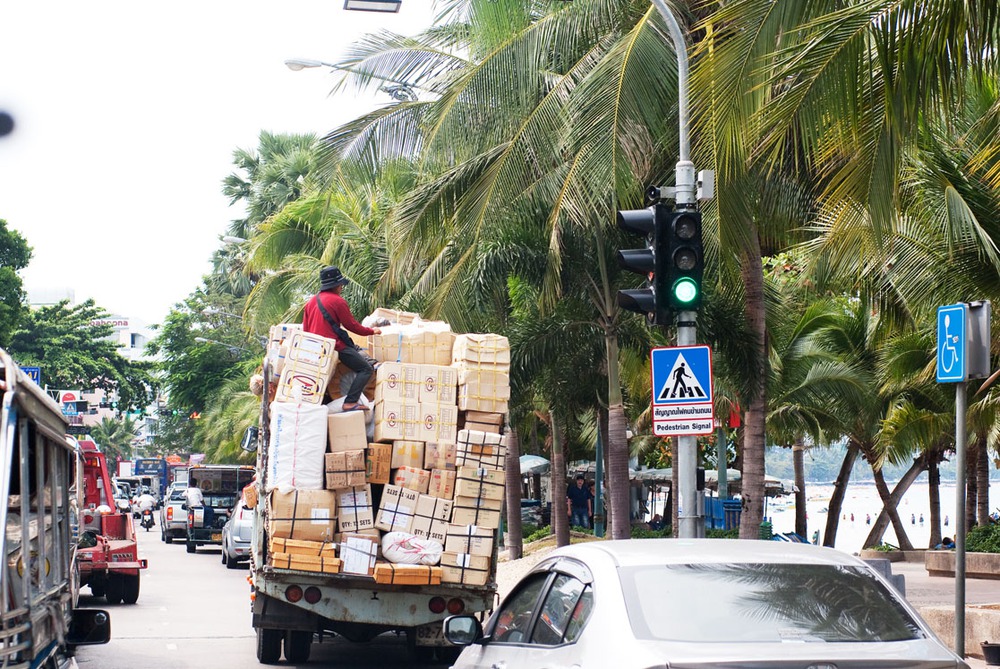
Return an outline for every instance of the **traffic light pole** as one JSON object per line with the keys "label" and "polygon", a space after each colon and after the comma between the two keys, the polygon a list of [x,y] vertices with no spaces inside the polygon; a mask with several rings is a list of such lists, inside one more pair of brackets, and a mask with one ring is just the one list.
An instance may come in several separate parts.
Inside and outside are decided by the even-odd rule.
{"label": "traffic light pole", "polygon": [[[689,66],[685,36],[677,20],[664,0],[653,0],[653,4],[664,19],[678,60],[679,159],[675,168],[675,182],[674,199],[678,209],[695,209],[697,205],[697,183],[695,167],[690,157],[689,84]],[[697,451],[697,438],[693,436],[679,436],[678,441],[678,496],[682,511],[679,520],[678,536],[682,538],[695,538],[704,534],[703,520],[698,512],[696,487]],[[682,311],[677,314],[677,346],[697,344],[696,311]]]}

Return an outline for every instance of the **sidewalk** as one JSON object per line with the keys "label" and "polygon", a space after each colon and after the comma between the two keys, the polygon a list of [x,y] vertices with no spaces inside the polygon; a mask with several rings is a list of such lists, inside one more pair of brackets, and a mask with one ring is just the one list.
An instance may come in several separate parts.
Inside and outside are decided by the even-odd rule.
{"label": "sidewalk", "polygon": [[[948,607],[954,612],[955,598],[955,581],[954,577],[929,576],[922,562],[891,562],[892,573],[905,575],[905,593],[907,601],[918,610],[926,620],[929,616],[922,610],[931,607]],[[967,606],[986,604],[1000,604],[1000,579],[978,579],[967,578],[965,600]],[[971,652],[980,652],[977,640],[975,648],[970,648],[970,642],[966,640],[966,662],[974,669],[984,669],[988,666],[983,659],[967,656]],[[954,647],[953,622],[950,634],[937,633],[941,640],[950,647]],[[982,641],[995,639],[979,639]]]}

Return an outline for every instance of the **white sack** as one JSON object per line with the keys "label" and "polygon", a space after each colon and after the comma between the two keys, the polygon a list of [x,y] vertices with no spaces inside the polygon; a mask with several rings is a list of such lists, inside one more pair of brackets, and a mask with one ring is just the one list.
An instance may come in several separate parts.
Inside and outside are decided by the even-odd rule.
{"label": "white sack", "polygon": [[414,564],[431,566],[437,565],[440,561],[443,550],[442,544],[434,540],[419,537],[407,532],[389,532],[384,534],[381,544],[383,557],[390,562],[398,564]]}
{"label": "white sack", "polygon": [[325,482],[325,465],[324,456],[327,446],[327,420],[329,412],[326,406],[319,404],[280,402],[272,402],[270,406],[270,437],[266,493],[276,488],[287,489],[306,489],[323,490]]}

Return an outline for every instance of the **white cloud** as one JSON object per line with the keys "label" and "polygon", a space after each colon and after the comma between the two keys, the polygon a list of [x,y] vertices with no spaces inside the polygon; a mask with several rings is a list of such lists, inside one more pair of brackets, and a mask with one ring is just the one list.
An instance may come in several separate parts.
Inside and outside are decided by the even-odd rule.
{"label": "white cloud", "polygon": [[344,11],[342,0],[221,0],[162,3],[113,0],[92,3],[34,0],[6,4],[0,22],[0,109],[15,116],[15,133],[0,140],[0,217],[27,238],[35,257],[22,275],[29,289],[72,287],[79,301],[91,297],[111,312],[155,323],[200,284],[201,276],[209,271],[209,258],[230,220],[242,216],[221,194],[221,180],[233,170],[232,153],[236,148],[255,149],[259,132],[322,134],[372,107],[389,101],[388,96],[327,95],[334,79],[327,68],[291,72],[282,62],[291,57],[336,61],[350,43],[365,33],[385,29],[412,35],[432,23],[430,0],[404,0],[398,15]]}

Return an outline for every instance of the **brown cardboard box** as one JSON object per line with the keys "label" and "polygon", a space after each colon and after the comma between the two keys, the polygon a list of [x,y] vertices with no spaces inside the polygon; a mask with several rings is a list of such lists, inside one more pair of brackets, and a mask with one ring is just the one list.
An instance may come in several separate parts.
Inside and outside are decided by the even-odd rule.
{"label": "brown cardboard box", "polygon": [[429,364],[448,366],[451,362],[453,344],[455,337],[447,323],[436,321],[423,321],[406,326],[389,326],[382,328],[382,334],[369,336],[367,341],[369,354],[377,360],[396,361],[404,363]]}
{"label": "brown cardboard box", "polygon": [[390,442],[400,440],[407,440],[414,441],[418,440],[420,421],[420,405],[416,403],[404,403],[396,401],[382,401],[375,404],[374,427],[374,433],[375,441],[384,442]]}
{"label": "brown cardboard box", "polygon": [[419,395],[418,399],[420,403],[457,405],[457,371],[451,367],[425,364],[418,367],[419,374],[418,381]]}
{"label": "brown cardboard box", "polygon": [[453,347],[452,362],[462,366],[483,365],[504,366],[509,368],[510,360],[510,352],[509,343],[506,337],[494,334],[461,334],[456,336]]}
{"label": "brown cardboard box", "polygon": [[[510,386],[509,375],[504,371],[487,367],[476,367],[460,370],[458,374],[458,406],[462,411],[482,413],[505,414],[508,410],[507,405],[510,395]],[[473,418],[473,422],[480,422]]]}
{"label": "brown cardboard box", "polygon": [[372,484],[387,484],[390,480],[390,467],[393,448],[391,444],[369,443],[368,445],[366,459],[366,482]]}
{"label": "brown cardboard box", "polygon": [[331,558],[336,557],[336,536],[333,541],[327,542],[305,541],[275,537],[270,540],[269,552],[274,553],[282,553],[301,556],[307,556]]}
{"label": "brown cardboard box", "polygon": [[458,435],[456,459],[457,467],[467,466],[482,467],[499,470],[504,470],[509,436],[470,430],[461,430]]}
{"label": "brown cardboard box", "polygon": [[374,528],[374,521],[372,509],[372,499],[370,485],[364,485],[335,491],[340,511],[339,528],[341,533],[347,533],[362,530],[369,530]]}
{"label": "brown cardboard box", "polygon": [[455,485],[457,472],[453,470],[447,470],[435,469],[431,471],[430,482],[427,493],[431,496],[443,499],[450,500],[454,498],[455,494]]}
{"label": "brown cardboard box", "polygon": [[272,564],[275,568],[334,574],[340,573],[342,566],[342,561],[335,557],[280,553],[270,554]]}
{"label": "brown cardboard box", "polygon": [[419,403],[419,396],[422,374],[421,365],[410,363],[390,362],[386,361],[381,364],[376,371],[375,402],[391,401],[415,404]]}
{"label": "brown cardboard box", "polygon": [[412,323],[419,318],[419,314],[413,312],[409,312],[380,307],[378,307],[371,314],[372,319],[377,320],[383,320],[387,321],[391,324],[407,325]]}
{"label": "brown cardboard box", "polygon": [[503,501],[504,493],[505,475],[503,471],[484,468],[460,467],[457,472],[455,491],[455,496],[478,498]]}
{"label": "brown cardboard box", "polygon": [[450,443],[446,444],[426,443],[424,450],[424,460],[422,468],[430,470],[436,469],[449,470],[454,470],[456,467],[456,444]]}
{"label": "brown cardboard box", "polygon": [[381,502],[374,526],[380,530],[409,532],[411,528],[418,498],[420,496],[418,492],[393,485],[385,485],[383,492]]}
{"label": "brown cardboard box", "polygon": [[455,553],[466,553],[474,555],[492,557],[495,531],[490,529],[471,525],[461,525],[449,524],[446,529],[446,536],[444,545],[445,551]]}
{"label": "brown cardboard box", "polygon": [[402,467],[407,467],[422,468],[424,457],[424,443],[419,441],[410,441],[398,440],[393,442],[390,468],[395,469]]}
{"label": "brown cardboard box", "polygon": [[365,450],[358,450],[329,453],[325,453],[325,487],[329,490],[335,490],[350,487],[363,486],[366,482],[366,473]]}
{"label": "brown cardboard box", "polygon": [[442,578],[442,583],[458,583],[468,585],[486,585],[490,577],[490,557],[458,553],[444,552],[442,556],[441,567],[443,571]]}
{"label": "brown cardboard box", "polygon": [[338,362],[338,355],[336,351],[336,340],[300,330],[291,331],[287,341],[286,367],[290,365],[302,368],[312,369],[327,380],[331,377]]}
{"label": "brown cardboard box", "polygon": [[269,502],[270,506],[269,531],[270,536],[301,540],[320,541],[331,541],[336,530],[337,518],[337,497],[334,492],[323,490],[293,490],[285,493],[275,490],[270,493]]}
{"label": "brown cardboard box", "polygon": [[302,402],[312,404],[320,404],[324,401],[328,378],[311,367],[302,367],[295,364],[286,363],[279,379],[274,399],[279,402]]}
{"label": "brown cardboard box", "polygon": [[374,578],[377,583],[411,585],[440,585],[443,571],[440,567],[429,566],[385,563],[376,563],[374,571]]}
{"label": "brown cardboard box", "polygon": [[416,507],[416,511],[410,532],[418,536],[436,541],[443,545],[446,537],[449,520],[451,516],[451,501],[432,497],[425,495],[420,495]]}
{"label": "brown cardboard box", "polygon": [[423,469],[411,467],[401,467],[396,469],[393,481],[394,485],[412,490],[422,494],[427,494],[431,475],[431,472]]}
{"label": "brown cardboard box", "polygon": [[475,525],[489,528],[494,530],[498,528],[501,514],[502,500],[471,498],[456,496],[453,502],[452,519],[452,524],[465,525]]}
{"label": "brown cardboard box", "polygon": [[503,426],[505,422],[505,414],[501,413],[494,413],[475,411],[465,411],[464,416],[465,420],[483,424],[487,424],[499,428]]}
{"label": "brown cardboard box", "polygon": [[503,433],[501,427],[486,423],[482,423],[466,420],[463,426],[463,429],[485,432],[499,435]]}
{"label": "brown cardboard box", "polygon": [[419,441],[431,443],[455,443],[457,436],[458,409],[454,405],[421,403],[420,408],[421,422],[419,428]]}
{"label": "brown cardboard box", "polygon": [[378,552],[379,541],[371,536],[349,533],[345,533],[341,538],[339,549],[342,562],[342,572],[363,575],[373,575]]}
{"label": "brown cardboard box", "polygon": [[332,453],[362,450],[367,446],[365,412],[361,410],[338,413],[331,413],[328,418],[328,451]]}

